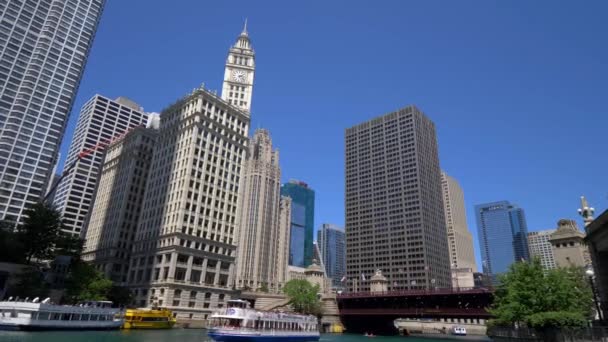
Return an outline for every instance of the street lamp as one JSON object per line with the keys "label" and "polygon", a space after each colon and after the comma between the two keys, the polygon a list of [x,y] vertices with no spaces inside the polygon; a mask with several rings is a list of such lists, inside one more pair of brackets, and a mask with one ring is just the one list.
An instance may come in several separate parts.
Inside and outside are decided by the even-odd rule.
{"label": "street lamp", "polygon": [[590,286],[592,290],[593,298],[595,304],[598,317],[600,322],[603,322],[603,316],[602,312],[600,308],[600,305],[595,285],[595,281],[594,271],[591,269],[587,269],[586,272],[585,272],[588,278]]}

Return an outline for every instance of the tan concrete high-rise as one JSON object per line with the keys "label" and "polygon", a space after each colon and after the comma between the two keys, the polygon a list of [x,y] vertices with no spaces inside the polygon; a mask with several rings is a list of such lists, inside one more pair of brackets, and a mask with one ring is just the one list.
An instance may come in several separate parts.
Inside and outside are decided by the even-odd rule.
{"label": "tan concrete high-rise", "polygon": [[471,272],[477,272],[477,267],[474,254],[473,239],[472,235],[467,226],[464,196],[463,191],[456,179],[450,176],[445,171],[441,171],[441,180],[443,192],[443,201],[446,224],[451,267],[459,269],[471,269]]}
{"label": "tan concrete high-rise", "polygon": [[280,292],[286,280],[287,272],[287,262],[289,254],[289,225],[281,224],[280,216],[281,202],[280,188],[281,184],[281,174],[278,151],[273,150],[272,141],[268,131],[264,129],[258,129],[249,143],[249,154],[243,166],[241,183],[240,214],[238,222],[239,231],[237,243],[236,284],[237,289],[250,289],[254,290],[265,289],[271,292]]}
{"label": "tan concrete high-rise", "polygon": [[450,288],[451,284],[450,266],[436,134],[433,122],[414,106],[409,106],[347,129],[345,135],[346,151],[345,224],[347,255],[346,259],[348,286],[359,291],[370,291],[369,279],[379,268],[389,281],[389,290],[406,289]]}
{"label": "tan concrete high-rise", "polygon": [[99,173],[99,179],[91,205],[92,209],[86,227],[85,243],[82,256],[83,260],[90,262],[117,284],[122,285],[126,283],[132,247],[140,214],[155,142],[157,135],[157,131],[150,123],[149,128],[137,127],[123,138],[111,144],[107,148]]}

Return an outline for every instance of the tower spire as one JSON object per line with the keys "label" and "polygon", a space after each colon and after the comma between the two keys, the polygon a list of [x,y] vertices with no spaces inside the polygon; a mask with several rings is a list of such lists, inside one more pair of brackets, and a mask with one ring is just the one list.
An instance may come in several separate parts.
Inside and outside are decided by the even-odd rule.
{"label": "tower spire", "polygon": [[248,18],[245,18],[243,30],[241,34],[244,35],[248,35],[247,28],[247,26]]}

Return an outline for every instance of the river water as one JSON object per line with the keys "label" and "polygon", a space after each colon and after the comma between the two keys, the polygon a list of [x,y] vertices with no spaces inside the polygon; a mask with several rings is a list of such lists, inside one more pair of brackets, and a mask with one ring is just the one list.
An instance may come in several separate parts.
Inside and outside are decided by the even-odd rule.
{"label": "river water", "polygon": [[[18,332],[0,331],[0,341],[3,342],[168,342],[172,341],[181,342],[212,342],[206,335],[206,331],[197,329],[173,329],[171,330],[155,330],[151,331],[133,330],[107,331],[69,332]],[[371,338],[359,335],[339,334],[323,334],[320,341],[325,342],[369,342]],[[398,341],[417,342],[431,342],[454,341],[454,339],[449,339],[400,337],[374,337],[373,342],[394,342]]]}

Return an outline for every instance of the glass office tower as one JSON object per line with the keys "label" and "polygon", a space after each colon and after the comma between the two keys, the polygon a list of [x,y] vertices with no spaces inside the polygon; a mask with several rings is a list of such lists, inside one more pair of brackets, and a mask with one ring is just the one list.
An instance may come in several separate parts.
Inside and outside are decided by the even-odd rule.
{"label": "glass office tower", "polygon": [[281,187],[281,195],[289,197],[292,199],[291,225],[289,255],[289,265],[301,267],[308,267],[312,262],[314,230],[314,201],[315,193],[306,183],[295,180],[291,180]]}
{"label": "glass office tower", "polygon": [[334,287],[338,287],[342,285],[341,279],[346,275],[346,241],[344,229],[341,228],[336,225],[324,223],[317,232],[317,244],[319,247],[322,260],[328,277],[332,278],[332,284]]}
{"label": "glass office tower", "polygon": [[482,259],[483,272],[494,277],[498,274],[506,272],[513,262],[524,260],[529,260],[528,237],[527,226],[523,209],[507,201],[492,202],[475,206],[475,211],[477,220],[478,234]]}

